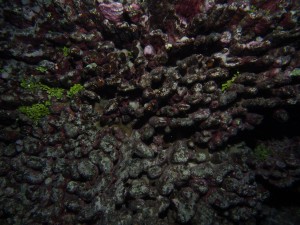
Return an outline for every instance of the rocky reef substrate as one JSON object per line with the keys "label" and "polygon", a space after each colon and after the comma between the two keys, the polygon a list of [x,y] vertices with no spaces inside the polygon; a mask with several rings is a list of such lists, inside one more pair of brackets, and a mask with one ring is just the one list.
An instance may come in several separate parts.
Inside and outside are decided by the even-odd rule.
{"label": "rocky reef substrate", "polygon": [[0,224],[48,224],[155,224],[159,225],[176,224],[247,224],[299,224],[299,200],[300,156],[299,116],[300,112],[300,6],[297,0],[266,1],[180,0],[144,1],[36,0],[0,1],[0,106]]}

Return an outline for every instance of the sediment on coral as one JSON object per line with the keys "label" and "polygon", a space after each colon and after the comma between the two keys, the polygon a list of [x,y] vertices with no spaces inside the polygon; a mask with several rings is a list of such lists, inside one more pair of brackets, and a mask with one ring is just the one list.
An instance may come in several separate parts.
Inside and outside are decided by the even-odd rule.
{"label": "sediment on coral", "polygon": [[[290,190],[299,195],[299,138],[300,75],[300,31],[299,27],[300,9],[299,2],[294,0],[270,1],[177,0],[147,1],[90,1],[44,1],[0,1],[0,162],[0,224],[233,224],[272,224],[272,218],[276,214],[277,224],[284,222],[290,206],[295,213],[300,205],[277,206],[274,200],[279,192],[286,193]],[[43,113],[30,111],[32,106],[45,106]],[[293,225],[300,219],[293,215],[289,217]]]}

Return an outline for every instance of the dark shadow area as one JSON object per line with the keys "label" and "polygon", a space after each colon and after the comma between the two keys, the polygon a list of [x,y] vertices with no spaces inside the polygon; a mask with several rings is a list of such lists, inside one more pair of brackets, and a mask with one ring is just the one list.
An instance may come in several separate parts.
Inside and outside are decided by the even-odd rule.
{"label": "dark shadow area", "polygon": [[234,137],[229,139],[229,144],[236,143],[242,141],[247,142],[245,143],[253,149],[256,145],[257,140],[281,139],[286,137],[291,138],[295,136],[299,136],[300,132],[299,130],[300,124],[300,110],[298,107],[294,107],[288,106],[283,108],[288,112],[289,116],[289,120],[286,122],[280,122],[274,119],[273,114],[274,109],[253,109],[250,111],[265,116],[261,124],[257,126],[252,130],[242,131],[238,135]]}

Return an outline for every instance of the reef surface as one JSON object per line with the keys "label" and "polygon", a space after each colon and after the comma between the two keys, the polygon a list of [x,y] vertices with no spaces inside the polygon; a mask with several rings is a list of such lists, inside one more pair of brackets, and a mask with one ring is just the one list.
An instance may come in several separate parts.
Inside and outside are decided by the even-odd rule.
{"label": "reef surface", "polygon": [[175,224],[215,225],[246,224],[300,224],[300,134],[300,3],[296,0],[227,0],[150,0],[146,1],[38,0],[2,1],[0,7],[0,224],[28,225],[43,224],[102,224],[150,224],[162,225]]}

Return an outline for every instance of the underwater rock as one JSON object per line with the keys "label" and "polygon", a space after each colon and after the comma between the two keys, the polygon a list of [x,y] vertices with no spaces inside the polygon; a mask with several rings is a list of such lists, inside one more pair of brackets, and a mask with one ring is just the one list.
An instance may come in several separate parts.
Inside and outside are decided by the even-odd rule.
{"label": "underwater rock", "polygon": [[[298,1],[225,1],[221,0],[103,1],[1,1],[0,64],[0,224],[55,224],[63,222],[67,224],[246,224],[264,223],[264,218],[270,218],[266,199],[276,196],[277,189],[284,194],[295,189],[299,179],[299,135],[294,131],[298,125],[300,81],[298,71],[300,60],[299,40],[300,36],[299,25],[300,6]],[[36,120],[44,113],[34,108],[34,104],[41,104],[50,112]],[[77,93],[75,89],[80,86],[84,88]],[[271,208],[279,215],[279,208]],[[28,107],[26,111],[21,110],[22,105]]]}
{"label": "underwater rock", "polygon": [[100,3],[98,6],[98,7],[100,11],[104,17],[104,18],[109,20],[115,23],[121,22],[123,19],[123,14],[124,8],[122,4],[117,2],[113,2],[111,3]]}

